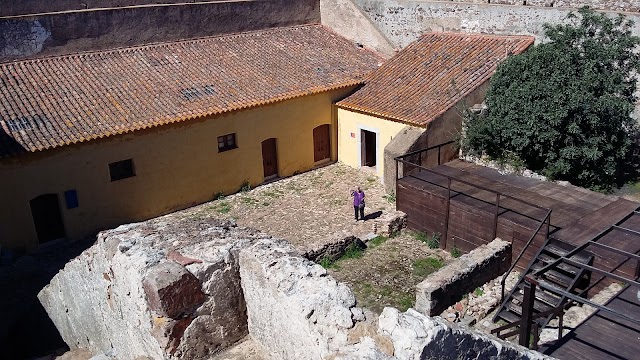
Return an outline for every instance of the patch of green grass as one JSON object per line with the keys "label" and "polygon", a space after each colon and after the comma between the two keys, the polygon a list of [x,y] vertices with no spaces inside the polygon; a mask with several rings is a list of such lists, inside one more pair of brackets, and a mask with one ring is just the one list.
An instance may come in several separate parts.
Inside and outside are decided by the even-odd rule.
{"label": "patch of green grass", "polygon": [[283,194],[284,193],[279,190],[275,190],[271,191],[264,191],[262,194],[265,196],[272,198],[278,198],[282,196]]}
{"label": "patch of green grass", "polygon": [[424,243],[427,243],[429,237],[428,236],[426,233],[417,231],[411,231],[410,234],[414,239]]}
{"label": "patch of green grass", "polygon": [[413,238],[425,244],[431,249],[435,249],[439,248],[440,244],[440,234],[438,233],[433,233],[430,237],[427,233],[416,231],[412,231],[411,234]]}
{"label": "patch of green grass", "polygon": [[396,203],[396,197],[395,193],[391,193],[389,194],[385,194],[383,197],[386,201],[392,204]]}
{"label": "patch of green grass", "polygon": [[298,192],[302,190],[303,188],[303,187],[295,182],[291,182],[286,185],[286,189],[293,192]]}
{"label": "patch of green grass", "polygon": [[363,282],[357,285],[356,284],[356,289],[364,295],[367,296],[369,296],[374,293],[374,287],[371,283],[367,282]]}
{"label": "patch of green grass", "polygon": [[225,195],[223,192],[219,191],[220,192],[216,192],[213,197],[214,200],[220,200],[224,199]]}
{"label": "patch of green grass", "polygon": [[229,203],[222,201],[211,206],[208,208],[219,213],[224,214],[229,213],[231,210],[231,206]]}
{"label": "patch of green grass", "polygon": [[458,248],[454,246],[450,253],[452,257],[457,258],[458,258],[462,255],[462,251]]}
{"label": "patch of green grass", "polygon": [[482,288],[479,287],[474,290],[474,295],[477,297],[479,297],[483,295],[484,293],[482,289]]}
{"label": "patch of green grass", "polygon": [[250,205],[254,205],[258,203],[258,200],[255,199],[251,197],[245,196],[247,197],[241,197],[241,201],[245,203],[246,204]]}
{"label": "patch of green grass", "polygon": [[384,236],[380,235],[377,236],[369,241],[369,245],[373,248],[378,246],[385,242],[388,238]]}
{"label": "patch of green grass", "polygon": [[404,294],[399,298],[398,303],[398,309],[402,312],[404,312],[410,308],[414,306],[415,298],[416,297],[412,294]]}
{"label": "patch of green grass", "polygon": [[324,258],[320,259],[319,265],[326,269],[337,268],[338,266],[335,261],[334,261],[327,257],[322,257]]}
{"label": "patch of green grass", "polygon": [[412,265],[413,265],[413,275],[420,277],[425,277],[443,267],[444,265],[441,259],[434,257],[428,257],[421,259],[415,260]]}
{"label": "patch of green grass", "polygon": [[361,248],[355,243],[351,243],[345,250],[345,253],[337,260],[352,259],[357,259],[362,257],[365,251]]}
{"label": "patch of green grass", "polygon": [[339,176],[348,174],[346,169],[342,167],[338,167],[335,171],[335,174],[339,175]]}
{"label": "patch of green grass", "polygon": [[193,220],[202,220],[206,218],[206,216],[204,214],[200,213],[195,213],[190,216],[190,218]]}
{"label": "patch of green grass", "polygon": [[430,249],[436,249],[440,247],[440,241],[441,235],[438,233],[432,233],[431,237],[427,240],[427,244]]}
{"label": "patch of green grass", "polygon": [[388,297],[393,294],[393,289],[389,286],[386,285],[382,287],[381,286],[379,294],[382,296],[387,297]]}
{"label": "patch of green grass", "polygon": [[248,180],[244,180],[241,185],[239,191],[242,192],[247,192],[251,190],[251,185]]}

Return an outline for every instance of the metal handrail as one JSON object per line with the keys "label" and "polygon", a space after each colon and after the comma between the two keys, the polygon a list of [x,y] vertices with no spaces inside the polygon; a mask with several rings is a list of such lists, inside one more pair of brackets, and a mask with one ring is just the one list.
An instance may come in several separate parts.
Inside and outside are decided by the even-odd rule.
{"label": "metal handrail", "polygon": [[[588,305],[597,309],[608,313],[611,315],[616,316],[622,319],[633,323],[640,326],[640,319],[632,318],[615,310],[608,307],[604,305],[598,304],[594,302],[579,296],[558,288],[550,284],[543,281],[538,281],[538,286],[543,289],[563,296],[576,303],[584,304]],[[624,291],[625,287],[624,289],[620,291]]]}
{"label": "metal handrail", "polygon": [[[503,276],[501,280],[501,303],[504,303],[504,294],[506,279],[533,241],[540,231],[543,225],[547,222],[546,240],[549,237],[552,209],[541,206],[482,186],[441,173],[432,169],[428,169],[420,164],[416,164],[410,161],[404,160],[405,157],[411,156],[437,148],[439,149],[444,146],[454,143],[454,140],[441,144],[407,153],[393,158],[396,162],[396,185],[399,179],[399,168],[398,163],[401,163],[413,166],[420,170],[446,178],[448,182],[447,190],[451,191],[451,182],[456,181],[470,186],[496,195],[496,213],[494,219],[494,238],[497,231],[497,222],[499,214],[500,200],[503,197],[542,210],[547,210],[546,214],[516,259],[511,265],[509,269]],[[440,161],[440,154],[438,157],[438,164]],[[403,170],[403,177],[407,176]],[[420,179],[426,182],[430,182],[426,180]]]}
{"label": "metal handrail", "polygon": [[512,260],[512,263],[509,269],[506,271],[501,280],[501,305],[504,301],[504,296],[505,286],[506,280],[508,276],[515,267],[518,262],[524,254],[530,245],[538,234],[545,222],[547,222],[547,233],[545,237],[548,240],[549,232],[550,220],[552,209],[549,209],[547,213],[544,218],[538,226],[536,230],[525,245],[515,260],[516,261]]}
{"label": "metal handrail", "polygon": [[396,157],[395,160],[406,157],[414,155],[431,150],[436,148],[440,148],[442,147],[456,142],[454,140],[446,142],[436,145],[422,149],[410,152]]}

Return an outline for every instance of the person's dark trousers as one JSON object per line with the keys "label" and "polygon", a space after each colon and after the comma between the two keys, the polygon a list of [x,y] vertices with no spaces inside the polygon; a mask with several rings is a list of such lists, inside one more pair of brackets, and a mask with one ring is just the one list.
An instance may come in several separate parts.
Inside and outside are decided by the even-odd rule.
{"label": "person's dark trousers", "polygon": [[364,211],[364,207],[359,207],[360,219],[364,221],[365,220]]}
{"label": "person's dark trousers", "polygon": [[354,212],[355,220],[358,220],[358,216],[359,208],[358,206],[354,205]]}

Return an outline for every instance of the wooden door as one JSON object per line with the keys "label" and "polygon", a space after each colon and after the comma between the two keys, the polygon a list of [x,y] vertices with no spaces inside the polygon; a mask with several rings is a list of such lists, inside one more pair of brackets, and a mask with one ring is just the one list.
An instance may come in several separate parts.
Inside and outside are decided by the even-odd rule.
{"label": "wooden door", "polygon": [[277,157],[276,138],[270,138],[262,142],[262,153],[263,161],[264,177],[267,178],[273,177],[278,175],[277,161]]}
{"label": "wooden door", "polygon": [[35,198],[30,201],[30,205],[32,216],[38,239],[40,244],[65,237],[65,232],[57,194],[45,194]]}
{"label": "wooden door", "polygon": [[317,127],[313,129],[314,151],[314,162],[316,162],[330,158],[330,125],[326,124]]}
{"label": "wooden door", "polygon": [[362,148],[362,162],[363,166],[376,166],[376,133],[364,130],[363,129],[361,134]]}

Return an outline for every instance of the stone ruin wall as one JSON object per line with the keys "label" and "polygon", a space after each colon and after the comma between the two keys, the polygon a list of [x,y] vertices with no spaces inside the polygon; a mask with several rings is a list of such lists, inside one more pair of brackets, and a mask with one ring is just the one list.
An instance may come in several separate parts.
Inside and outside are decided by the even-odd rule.
{"label": "stone ruin wall", "polygon": [[[623,10],[626,17],[634,22],[632,33],[640,37],[640,0],[607,1],[603,0],[468,0],[458,1],[408,0],[321,0],[325,7],[322,21],[339,33],[370,48],[375,49],[390,57],[393,53],[387,49],[400,50],[427,32],[457,32],[511,35],[531,35],[536,37],[536,43],[544,39],[543,27],[544,23],[557,24],[565,22],[569,13],[584,5],[607,12],[612,16]],[[369,26],[341,24],[335,25],[331,19],[364,17],[368,20]],[[640,104],[637,104],[632,116],[640,120]],[[324,13],[333,11],[339,15],[325,18]],[[348,1],[353,7],[338,4]],[[636,96],[640,98],[640,87],[636,92]],[[358,24],[365,24],[360,19]]]}
{"label": "stone ruin wall", "polygon": [[619,12],[640,12],[640,1],[636,0],[448,0],[454,2],[488,4],[513,5],[519,5],[535,7],[574,8],[575,9],[587,6],[594,9],[603,10],[609,10]]}
{"label": "stone ruin wall", "polygon": [[[264,29],[281,26],[290,26],[320,22],[320,9],[318,0],[298,0],[294,2],[287,0],[247,0],[245,1],[228,1],[217,3],[199,3],[170,6],[116,8],[106,10],[86,11],[75,11],[41,15],[10,17],[0,16],[0,62],[29,58],[111,48],[132,46],[157,42],[169,41]],[[58,10],[53,1],[51,6],[41,3],[30,10]],[[106,4],[115,3],[153,3],[153,1],[111,1]],[[19,10],[23,14],[30,8]],[[88,3],[100,5],[98,1]],[[69,0],[69,4],[77,3]]]}
{"label": "stone ruin wall", "polygon": [[[391,43],[397,49],[403,48],[426,32],[457,32],[480,33],[511,35],[534,35],[539,40],[543,37],[543,23],[562,23],[570,11],[574,11],[582,2],[587,3],[590,1],[554,2],[554,6],[549,7],[541,6],[528,6],[532,3],[527,0],[527,6],[521,5],[522,1],[504,0],[504,3],[496,3],[496,0],[472,2],[444,1],[412,1],[390,0],[352,0],[358,7]],[[640,1],[630,1],[629,7],[624,9],[632,11],[624,15],[636,22],[633,31],[636,35],[640,34]],[[601,2],[610,6],[606,10],[619,11],[614,6],[617,2]],[[513,2],[518,5],[508,5]]]}
{"label": "stone ruin wall", "polygon": [[157,4],[170,4],[177,3],[198,2],[195,0],[52,0],[0,0],[0,17],[7,16],[12,16],[53,12],[80,10],[100,8],[106,8],[142,5]]}
{"label": "stone ruin wall", "polygon": [[272,359],[376,359],[383,360],[428,358],[445,360],[463,358],[526,359],[546,359],[543,355],[484,334],[450,324],[439,318],[430,318],[411,309],[404,313],[387,307],[380,317],[367,319],[350,289],[334,279],[320,266],[298,255],[290,244],[254,230],[237,226],[231,222],[213,219],[199,219],[186,216],[180,219],[161,217],[141,223],[125,225],[100,233],[95,244],[65,266],[40,293],[38,297],[71,350],[84,349],[102,359],[205,359],[246,337],[251,338]]}

